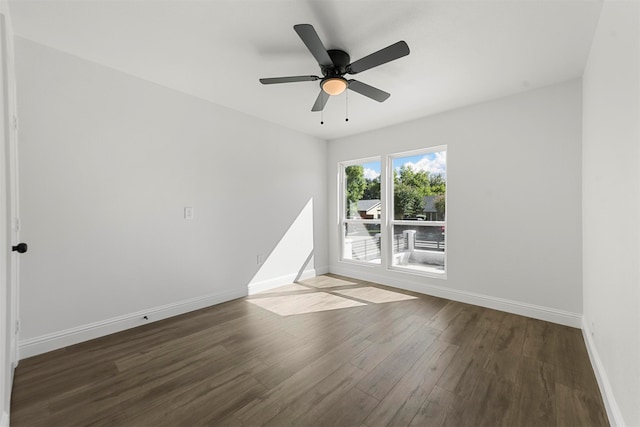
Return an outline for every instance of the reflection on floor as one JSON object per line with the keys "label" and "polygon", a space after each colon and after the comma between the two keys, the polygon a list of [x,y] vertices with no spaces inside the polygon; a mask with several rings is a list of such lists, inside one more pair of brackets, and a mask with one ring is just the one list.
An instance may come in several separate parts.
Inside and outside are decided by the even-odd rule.
{"label": "reflection on floor", "polygon": [[319,276],[309,279],[300,281],[295,284],[291,284],[253,295],[247,299],[248,302],[282,316],[286,316],[363,306],[369,304],[379,304],[413,299],[417,297],[366,285],[366,283],[356,283],[328,276]]}

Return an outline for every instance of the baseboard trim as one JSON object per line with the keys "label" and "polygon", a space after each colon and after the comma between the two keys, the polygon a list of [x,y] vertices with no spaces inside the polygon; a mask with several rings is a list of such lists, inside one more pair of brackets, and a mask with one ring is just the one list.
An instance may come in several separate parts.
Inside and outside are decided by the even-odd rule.
{"label": "baseboard trim", "polygon": [[[246,296],[247,294],[246,288],[228,290],[140,311],[52,333],[24,340],[19,343],[19,359],[23,359],[89,340],[97,338],[152,322],[164,319]],[[145,315],[149,319],[143,319]]]}
{"label": "baseboard trim", "polygon": [[292,273],[267,280],[255,282],[248,285],[248,293],[251,295],[261,292],[267,291],[284,285],[290,284],[297,280],[302,280],[328,273],[329,269],[328,267],[319,267],[305,270],[301,273]]}
{"label": "baseboard trim", "polygon": [[401,278],[391,278],[371,272],[363,271],[340,265],[332,265],[329,272],[346,276],[425,294],[488,308],[568,326],[578,328],[582,328],[582,315],[576,313],[500,298],[428,284],[414,282]]}
{"label": "baseboard trim", "polygon": [[587,317],[583,315],[582,327],[582,331],[587,350],[605,406],[607,414],[611,427],[625,427],[625,423],[621,412],[614,397],[613,391],[604,367],[599,355],[593,339],[592,334]]}

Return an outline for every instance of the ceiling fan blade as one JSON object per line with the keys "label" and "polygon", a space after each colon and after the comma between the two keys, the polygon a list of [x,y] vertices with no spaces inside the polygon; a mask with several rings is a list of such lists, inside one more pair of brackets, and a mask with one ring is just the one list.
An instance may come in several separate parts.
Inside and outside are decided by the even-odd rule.
{"label": "ceiling fan blade", "polygon": [[390,97],[390,94],[386,92],[379,89],[356,80],[349,80],[349,84],[348,89],[375,100],[379,102],[383,102]]}
{"label": "ceiling fan blade", "polygon": [[308,24],[300,24],[294,25],[294,29],[320,65],[326,67],[334,65],[326,49],[312,25]]}
{"label": "ceiling fan blade", "polygon": [[311,111],[313,112],[322,111],[324,108],[330,96],[330,95],[325,92],[321,89],[319,94],[313,106]]}
{"label": "ceiling fan blade", "polygon": [[347,68],[349,74],[355,74],[397,59],[407,55],[410,53],[407,43],[403,41],[398,42],[380,50],[362,58],[350,64]]}
{"label": "ceiling fan blade", "polygon": [[308,76],[293,76],[287,77],[265,78],[260,78],[259,81],[263,84],[268,84],[289,83],[294,82],[311,81],[315,81],[321,78],[317,76],[310,75]]}

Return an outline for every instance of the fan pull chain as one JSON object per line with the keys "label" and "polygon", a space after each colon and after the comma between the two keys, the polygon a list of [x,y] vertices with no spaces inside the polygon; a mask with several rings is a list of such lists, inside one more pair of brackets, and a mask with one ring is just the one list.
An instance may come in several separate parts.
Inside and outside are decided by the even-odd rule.
{"label": "fan pull chain", "polygon": [[348,115],[349,117],[348,102],[348,90],[346,90],[345,93],[346,98],[345,117],[345,121],[348,122],[349,120]]}
{"label": "fan pull chain", "polygon": [[323,115],[324,111],[324,110],[325,109],[321,110],[321,120],[320,124],[323,125],[324,123]]}

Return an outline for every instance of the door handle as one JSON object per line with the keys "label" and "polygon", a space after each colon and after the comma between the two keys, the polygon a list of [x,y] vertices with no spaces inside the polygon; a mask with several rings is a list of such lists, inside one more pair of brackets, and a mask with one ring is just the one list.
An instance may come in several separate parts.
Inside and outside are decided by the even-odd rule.
{"label": "door handle", "polygon": [[12,246],[12,251],[16,251],[19,253],[26,253],[28,249],[28,245],[25,243],[19,243],[18,245],[14,246]]}

